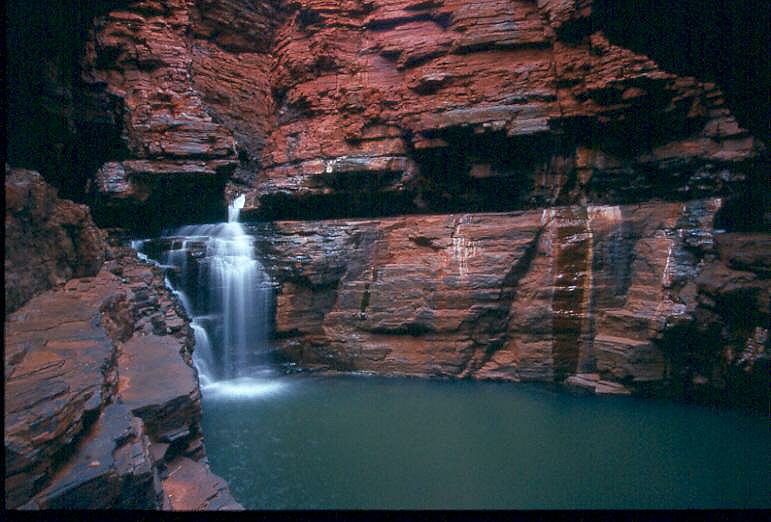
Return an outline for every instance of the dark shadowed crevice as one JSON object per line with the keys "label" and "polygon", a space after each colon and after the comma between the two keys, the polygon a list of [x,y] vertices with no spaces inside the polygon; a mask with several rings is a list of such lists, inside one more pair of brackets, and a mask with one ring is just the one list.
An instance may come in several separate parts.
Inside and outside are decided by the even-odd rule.
{"label": "dark shadowed crevice", "polygon": [[748,173],[746,182],[737,197],[727,200],[721,210],[716,214],[714,224],[715,228],[733,232],[766,232],[771,229],[771,182],[768,175],[769,169],[768,156],[754,163]]}
{"label": "dark shadowed crevice", "polygon": [[593,29],[603,31],[612,43],[649,56],[665,70],[675,73],[717,83],[726,95],[728,105],[741,124],[755,136],[769,143],[769,47],[770,3],[766,0],[751,0],[741,2],[730,0],[595,0],[593,10]]}
{"label": "dark shadowed crevice", "polygon": [[227,213],[223,195],[226,178],[219,177],[203,180],[199,177],[178,176],[152,176],[132,181],[138,186],[143,185],[148,188],[140,190],[150,195],[140,204],[130,199],[124,200],[116,199],[101,201],[98,196],[92,209],[94,220],[101,226],[127,229],[144,236],[156,235],[165,229],[172,229],[182,225],[218,222],[223,221]]}
{"label": "dark shadowed crevice", "polygon": [[86,199],[87,183],[106,159],[121,159],[125,154],[125,146],[121,138],[122,123],[121,104],[98,86],[88,85],[82,81],[80,64],[86,39],[94,17],[104,14],[122,3],[117,0],[57,2],[29,2],[21,0],[10,0],[6,4],[6,112],[7,162],[11,165],[39,171],[47,181],[56,187],[62,197],[82,202]]}
{"label": "dark shadowed crevice", "polygon": [[[741,125],[758,138],[769,144],[769,122],[771,118],[769,99],[769,33],[771,4],[764,0],[738,2],[731,0],[685,0],[674,2],[663,0],[594,0],[593,30],[602,30],[612,43],[649,56],[664,69],[680,75],[695,76],[698,80],[715,82],[723,91],[729,107]],[[766,231],[771,221],[769,196],[768,155],[752,164],[748,170],[747,179],[740,192],[728,200],[715,218],[715,228],[731,231]]]}
{"label": "dark shadowed crevice", "polygon": [[346,218],[358,218],[380,216],[392,216],[413,213],[415,210],[411,200],[411,194],[404,192],[394,192],[382,193],[374,191],[361,190],[353,192],[344,192],[328,195],[292,195],[284,193],[276,193],[263,196],[259,209],[246,209],[241,212],[241,220],[246,221],[299,220],[316,220]]}

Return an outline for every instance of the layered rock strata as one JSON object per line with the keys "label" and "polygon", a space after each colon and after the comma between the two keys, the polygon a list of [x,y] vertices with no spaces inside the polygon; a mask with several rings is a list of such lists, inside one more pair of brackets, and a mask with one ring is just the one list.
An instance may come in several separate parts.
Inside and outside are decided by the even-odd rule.
{"label": "layered rock strata", "polygon": [[248,191],[250,211],[265,218],[314,218],[430,212],[510,210],[554,205],[631,203],[656,197],[681,200],[731,194],[746,177],[761,146],[735,121],[716,85],[662,71],[651,59],[612,44],[592,25],[592,2],[513,0],[352,1],[326,2],[316,0],[248,2],[169,0],[161,2],[133,1],[96,19],[83,62],[83,81],[121,102],[126,156],[104,164],[94,182],[101,217],[118,218],[127,208],[164,210],[158,198],[179,202],[178,215],[196,219],[196,206],[186,203],[196,192],[214,194],[230,179],[229,191]]}
{"label": "layered rock strata", "polygon": [[[179,315],[156,269],[136,263],[130,250],[125,258],[111,260],[95,277],[71,279],[64,287],[43,293],[7,318],[5,334],[6,351],[5,400],[6,502],[10,508],[39,509],[74,508],[181,509],[238,509],[222,480],[208,472],[200,429],[200,396],[196,372],[190,365],[191,335],[186,321]],[[173,470],[185,468],[187,475],[206,484],[204,495],[190,496],[188,503],[172,497],[175,491],[202,485],[181,483]]]}
{"label": "layered rock strata", "polygon": [[[144,231],[224,215],[223,193],[248,192],[246,214],[267,219],[346,217],[344,221],[281,222],[257,228],[259,249],[277,284],[276,344],[287,357],[309,367],[409,375],[562,382],[599,393],[660,393],[740,402],[768,410],[769,243],[768,180],[762,145],[737,124],[716,85],[666,72],[649,58],[613,44],[594,25],[592,0],[290,0],[135,0],[106,3],[90,11],[84,45],[43,57],[40,105],[56,122],[39,117],[28,129],[41,130],[42,158],[81,169],[73,179],[54,172],[60,185],[89,199],[99,224]],[[128,251],[107,249],[86,208],[60,199],[34,172],[6,169],[6,462],[6,503],[10,507],[236,508],[225,484],[207,469],[201,443],[197,378],[190,364],[191,334],[156,269],[135,262]],[[79,61],[72,79],[59,58]],[[354,216],[426,215],[358,220]],[[29,145],[39,136],[23,136],[13,142]]]}
{"label": "layered rock strata", "polygon": [[[274,11],[270,3],[171,0],[163,2],[145,1],[132,2],[97,19],[87,42],[83,68],[84,80],[122,101],[126,156],[104,164],[96,174],[94,186],[100,218],[109,223],[118,222],[127,211],[140,211],[152,220],[147,208],[163,213],[165,220],[160,227],[183,216],[189,221],[224,212],[223,188],[237,167],[250,167],[250,172],[239,171],[234,175],[253,179],[257,151],[264,140],[271,111],[267,73],[270,61],[268,53]],[[201,201],[202,192],[210,195]]]}
{"label": "layered rock strata", "polygon": [[[160,269],[139,263],[131,249],[107,247],[105,242],[94,242],[89,259],[100,259],[91,277],[74,277],[62,285],[39,294],[6,318],[4,335],[5,349],[5,498],[8,508],[39,509],[76,508],[188,509],[239,509],[223,481],[208,471],[200,428],[201,409],[197,375],[189,360],[194,339],[184,315],[164,286]],[[35,173],[17,172],[6,178],[7,198],[30,202],[24,213],[14,215],[57,217],[60,209],[71,210],[83,220],[72,224],[72,231],[96,230],[86,209],[55,197]],[[45,238],[60,232],[55,219],[28,220],[27,238],[21,245],[6,237],[19,252],[37,238],[46,249]],[[68,244],[63,241],[58,250],[52,246],[45,253],[30,249],[28,255],[55,259]],[[173,495],[194,488],[199,492],[174,499]],[[32,185],[21,185],[19,177],[32,181]],[[175,470],[186,470],[181,476],[175,476]],[[26,186],[26,199],[19,196]],[[201,484],[187,484],[188,478]]]}
{"label": "layered rock strata", "polygon": [[[716,86],[664,72],[649,58],[611,44],[600,32],[591,32],[591,2],[538,2],[522,0],[491,0],[471,2],[441,0],[429,2],[406,1],[296,2],[299,12],[289,16],[277,32],[272,83],[279,115],[261,156],[267,179],[258,189],[266,216],[293,215],[297,217],[397,213],[409,210],[448,211],[498,210],[590,202],[596,204],[639,201],[655,197],[689,199],[708,194],[728,193],[730,184],[743,180],[746,160],[755,156],[755,142],[731,117]],[[294,197],[306,203],[292,214]],[[367,209],[384,198],[384,208]],[[340,208],[331,211],[325,201],[337,203]]]}
{"label": "layered rock strata", "polygon": [[[534,214],[548,215],[556,251],[540,256],[543,230],[508,253],[530,259],[544,271],[565,275],[548,283],[551,294],[519,305],[549,308],[550,319],[502,321],[507,300],[523,295],[521,284],[545,284],[527,271],[501,287],[502,301],[484,315],[460,311],[454,321],[497,332],[506,321],[506,339],[521,331],[520,346],[534,346],[534,377],[598,384],[598,375],[619,381],[661,380],[660,354],[648,346],[662,329],[635,315],[637,294],[649,302],[642,317],[671,306],[655,275],[629,288],[615,281],[614,300],[596,289],[595,261],[598,250],[623,251],[623,247],[595,245],[595,228],[615,230],[615,219],[594,216],[598,208],[656,200],[693,201],[699,197],[733,196],[748,186],[765,188],[761,145],[738,125],[715,85],[665,72],[647,57],[612,44],[593,25],[593,3],[544,0],[318,1],[137,0],[116,5],[94,18],[81,63],[81,82],[118,103],[125,152],[102,165],[91,184],[97,195],[95,208],[101,221],[140,229],[161,208],[164,225],[208,207],[221,207],[221,189],[248,191],[252,214],[272,218],[467,212],[537,208]],[[695,315],[713,325],[707,336],[722,347],[764,346],[764,271],[742,271],[712,250],[694,255],[706,264],[693,266],[699,278],[682,299],[698,299]],[[337,346],[339,334],[326,334],[344,319],[327,289],[338,285],[334,280],[311,284],[311,292],[289,279],[308,300],[290,298],[295,289],[282,283],[277,318],[283,347],[295,357],[293,315],[301,309],[313,320],[298,330],[301,338]],[[504,371],[460,341],[439,336],[437,340],[464,354],[439,363],[441,374],[495,376]],[[371,335],[391,335],[392,329],[425,335],[461,326],[392,319],[368,327]],[[750,297],[752,329],[727,312],[725,293]],[[462,281],[478,247],[451,235]],[[331,245],[306,241],[294,245],[301,259],[315,259]],[[266,249],[280,267],[293,255],[277,241]],[[736,242],[762,252],[763,236],[737,236]],[[653,213],[666,213],[680,203],[642,203]],[[436,251],[429,238],[416,242],[422,257]],[[600,316],[587,312],[596,300],[609,308]],[[311,362],[335,357],[310,353],[299,358]],[[647,354],[636,367],[623,353]],[[499,353],[493,336],[479,344]],[[334,364],[350,366],[347,348]],[[405,218],[404,223],[429,223],[433,218]],[[634,313],[618,301],[629,293]],[[694,380],[721,381],[698,372]],[[711,220],[698,224],[708,237]],[[632,252],[619,263],[643,256]],[[404,260],[405,274],[417,269]],[[539,350],[552,354],[548,363]]]}
{"label": "layered rock strata", "polygon": [[771,398],[771,390],[769,386],[771,343],[768,332],[771,316],[769,301],[771,297],[771,283],[769,267],[771,252],[771,233],[723,233],[715,236],[715,251],[718,258],[705,265],[687,291],[690,303],[688,320],[675,323],[662,341],[673,363],[673,382],[676,388],[691,396],[708,400],[728,400],[734,404],[751,404],[761,413],[767,413]]}
{"label": "layered rock strata", "polygon": [[565,382],[601,393],[644,393],[675,394],[695,388],[725,394],[725,399],[762,406],[767,398],[769,292],[767,235],[728,234],[711,225],[723,202],[719,198],[678,203],[646,203],[641,205],[564,207],[514,213],[417,216],[358,221],[284,222],[253,228],[261,254],[277,285],[275,336],[278,348],[303,366],[402,375],[465,377],[519,381]]}

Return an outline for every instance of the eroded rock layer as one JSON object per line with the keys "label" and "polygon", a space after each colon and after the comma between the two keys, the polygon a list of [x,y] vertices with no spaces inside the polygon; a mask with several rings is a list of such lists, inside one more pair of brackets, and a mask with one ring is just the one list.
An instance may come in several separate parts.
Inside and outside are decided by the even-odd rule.
{"label": "eroded rock layer", "polygon": [[[129,249],[122,258],[110,260],[94,278],[74,278],[63,287],[40,294],[7,318],[5,332],[5,398],[6,502],[9,507],[30,509],[71,508],[183,509],[238,508],[223,482],[207,470],[200,428],[200,396],[196,372],[190,365],[192,338],[186,321],[177,314],[176,304],[165,290],[158,270],[138,263]],[[178,482],[173,471],[182,466],[203,481],[218,481],[216,489]],[[170,497],[167,482],[176,489],[200,488],[204,497],[191,496],[189,504]]]}
{"label": "eroded rock layer", "polygon": [[[11,1],[12,19],[30,21],[11,38],[36,52],[10,56],[11,118],[23,131],[10,134],[10,154],[18,165],[35,166],[66,195],[89,203],[97,224],[150,233],[182,223],[220,220],[233,194],[248,194],[242,217],[269,220],[345,218],[334,221],[285,221],[253,226],[259,253],[276,283],[275,343],[284,356],[309,368],[370,371],[380,374],[559,382],[598,393],[670,395],[749,405],[765,413],[769,403],[769,187],[764,146],[737,123],[717,85],[665,71],[650,58],[610,42],[596,22],[597,1],[585,0],[110,0],[76,10]],[[184,314],[165,288],[160,270],[138,262],[129,249],[108,246],[86,207],[64,200],[33,171],[6,168],[5,413],[6,503],[10,508],[105,508],[232,509],[240,507],[206,464],[200,431],[200,392],[190,357],[193,340]]]}
{"label": "eroded rock layer", "polygon": [[[130,248],[108,247],[103,234],[95,228],[86,208],[55,197],[55,192],[32,171],[11,171],[5,181],[8,204],[6,245],[10,245],[16,262],[24,253],[34,264],[21,262],[6,274],[12,276],[24,269],[70,279],[52,289],[33,284],[15,286],[37,295],[6,317],[4,333],[5,358],[4,391],[5,498],[8,508],[39,509],[81,508],[172,509],[239,509],[223,482],[207,469],[200,426],[201,405],[197,374],[191,365],[192,335],[184,314],[164,286],[160,269],[140,263]],[[184,476],[201,484],[188,484],[173,472],[184,467]],[[196,490],[182,499],[170,497],[178,491]],[[86,259],[71,259],[72,251],[88,253]],[[47,265],[61,259],[59,272]],[[61,240],[70,237],[76,246]]]}
{"label": "eroded rock layer", "polygon": [[[396,213],[409,209],[436,211],[498,210],[559,204],[632,202],[657,197],[685,199],[726,191],[730,184],[743,179],[744,161],[754,156],[755,143],[728,112],[717,87],[665,72],[649,59],[616,46],[581,20],[591,15],[591,2],[555,2],[518,0],[430,1],[295,2],[298,10],[278,29],[272,84],[278,110],[276,124],[265,145],[262,163],[268,179],[258,187],[266,215],[292,215],[292,197],[306,202],[293,213],[297,217]],[[369,208],[385,197],[384,208]],[[330,210],[326,200],[339,206]]]}
{"label": "eroded rock layer", "polygon": [[[602,227],[592,214],[598,208],[654,200],[683,201],[768,191],[761,144],[737,124],[716,85],[664,71],[652,59],[612,44],[594,24],[593,2],[552,0],[347,0],[339,3],[322,0],[136,0],[111,3],[91,12],[76,79],[64,94],[79,86],[93,103],[72,118],[118,127],[122,147],[115,148],[90,181],[95,213],[100,223],[140,229],[203,219],[223,210],[222,190],[250,192],[245,216],[311,218],[539,209],[533,215],[549,214],[557,247],[546,263],[538,253],[543,232],[539,227],[518,239],[527,256],[568,278],[551,282],[550,319],[517,328],[531,331],[554,356],[539,375],[561,378],[575,374],[585,357],[583,343],[609,355],[625,337],[611,327],[605,335],[575,310],[578,302],[595,303],[594,281],[587,266],[617,260],[595,260],[598,247],[588,223]],[[709,304],[737,265],[715,263],[698,269],[713,276],[698,291],[706,318],[719,306]],[[401,329],[421,333],[459,327],[392,318],[368,327],[374,336]],[[463,356],[442,372],[461,375],[482,371],[488,361],[457,345]],[[298,307],[335,324],[323,291]],[[57,282],[93,266],[79,257],[77,268],[40,271]],[[748,335],[717,311],[722,339]],[[529,272],[506,283],[503,302],[520,295]],[[307,242],[292,245],[300,256],[317,257],[325,246]],[[496,332],[499,310],[479,318],[467,310],[459,322],[489,321]],[[744,235],[735,241],[752,251],[763,251],[763,240]],[[12,284],[21,294],[8,299],[16,306],[25,300],[23,287],[42,289],[47,283]],[[761,218],[748,228],[761,231],[769,216],[767,208],[753,208]],[[598,367],[626,378],[617,361],[599,363]],[[666,213],[674,203],[644,203],[653,212]],[[452,237],[459,252],[474,252],[463,237]],[[422,257],[436,251],[428,239],[418,251]],[[61,70],[53,63],[50,84],[55,87]],[[768,197],[756,195],[752,207],[764,207]],[[667,301],[652,288],[650,303]],[[465,256],[458,274],[471,273]],[[280,305],[276,322],[289,320]],[[294,253],[275,254],[278,265]],[[423,223],[422,218],[405,218],[404,223]],[[750,278],[766,281],[762,269]],[[707,235],[711,220],[699,224]],[[624,253],[622,264],[638,256]],[[545,338],[537,332],[551,323]],[[616,297],[636,290],[624,287]]]}
{"label": "eroded rock layer", "polygon": [[554,205],[630,203],[656,197],[681,200],[730,194],[744,181],[761,146],[735,121],[716,85],[668,73],[647,57],[611,44],[592,24],[592,3],[537,0],[455,0],[243,1],[139,0],[96,18],[83,61],[83,81],[120,102],[126,156],[104,164],[94,179],[100,219],[116,221],[128,208],[165,211],[159,197],[177,206],[177,215],[197,219],[216,210],[215,196],[229,180],[228,192],[247,191],[252,214],[266,218],[322,218],[426,212],[510,210]]}
{"label": "eroded rock layer", "polygon": [[62,284],[73,277],[94,276],[104,260],[105,234],[94,225],[87,206],[75,204],[71,201],[58,198],[57,193],[37,172],[21,169],[5,169],[5,253],[4,266],[5,288],[5,314],[17,309],[33,296],[56,285]]}

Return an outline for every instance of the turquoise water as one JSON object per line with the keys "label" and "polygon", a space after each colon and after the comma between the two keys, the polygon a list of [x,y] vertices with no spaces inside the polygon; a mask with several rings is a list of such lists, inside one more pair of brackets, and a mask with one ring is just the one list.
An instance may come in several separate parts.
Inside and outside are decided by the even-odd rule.
{"label": "turquoise water", "polygon": [[731,411],[643,399],[577,396],[536,385],[345,376],[339,377],[297,375],[203,390],[203,429],[211,468],[227,480],[236,499],[249,509],[443,509],[680,508],[728,508],[771,507],[771,441],[768,419]]}

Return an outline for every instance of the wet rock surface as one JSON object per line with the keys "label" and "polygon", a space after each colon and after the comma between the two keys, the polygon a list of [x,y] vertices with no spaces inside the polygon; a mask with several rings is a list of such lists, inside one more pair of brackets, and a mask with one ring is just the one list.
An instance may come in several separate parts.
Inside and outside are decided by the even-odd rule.
{"label": "wet rock surface", "polygon": [[672,361],[671,371],[680,390],[687,394],[704,400],[752,406],[762,413],[767,413],[771,395],[768,381],[771,347],[768,331],[770,312],[771,283],[768,268],[770,234],[744,233],[723,233],[715,236],[714,248],[717,258],[703,268],[692,284],[684,287],[681,293],[687,305],[687,317],[691,321],[673,321],[664,332],[663,342],[668,348]]}
{"label": "wet rock surface", "polygon": [[150,443],[144,432],[141,420],[133,416],[128,408],[120,404],[112,404],[105,407],[96,424],[79,446],[75,458],[68,462],[48,487],[47,487],[23,508],[52,509],[105,509],[109,508],[138,509],[156,509],[162,492],[155,467],[149,449]]}
{"label": "wet rock surface", "polygon": [[44,293],[7,318],[5,328],[5,398],[6,499],[11,507],[32,495],[51,474],[59,454],[65,451],[82,432],[89,417],[91,421],[114,394],[116,382],[114,344],[100,324],[100,305],[118,291],[119,280],[110,273],[90,280],[73,279],[64,288]]}
{"label": "wet rock surface", "polygon": [[196,372],[191,366],[177,364],[184,348],[173,336],[159,336],[151,334],[135,336],[123,345],[118,363],[120,378],[120,397],[122,403],[131,409],[132,413],[143,420],[148,431],[156,440],[166,443],[173,443],[188,437],[192,428],[200,421],[200,396]]}
{"label": "wet rock surface", "polygon": [[239,510],[243,508],[232,497],[224,480],[211,472],[205,464],[183,457],[173,461],[169,466],[168,476],[163,481],[163,488],[167,496],[171,510]]}
{"label": "wet rock surface", "polygon": [[[192,335],[176,302],[165,289],[160,269],[140,263],[131,249],[115,247],[108,252],[109,258],[95,277],[71,279],[64,287],[40,294],[5,320],[5,394],[6,502],[9,508],[37,509],[68,508],[196,509],[209,504],[169,503],[161,481],[168,468],[179,459],[199,461],[205,456],[200,429],[200,397],[196,372],[190,365]],[[205,462],[195,462],[201,476],[209,478],[197,486],[210,505],[228,509],[237,508],[224,483],[211,475]]]}
{"label": "wet rock surface", "polygon": [[[718,198],[680,203],[649,203],[631,206],[564,207],[515,213],[418,216],[372,220],[346,220],[315,222],[281,222],[253,227],[263,261],[277,285],[275,343],[288,358],[308,367],[371,371],[384,374],[465,377],[521,381],[562,381],[600,393],[694,395],[679,388],[685,369],[699,359],[703,373],[719,373],[718,368],[756,360],[760,372],[767,354],[768,280],[764,267],[766,234],[746,235],[713,230],[711,222],[723,203]],[[723,379],[703,380],[725,402],[751,403],[762,408],[767,394],[757,390],[745,401],[739,397],[745,392]],[[682,343],[682,331],[702,327],[717,335],[709,344]],[[751,273],[729,269],[726,265],[755,268]],[[732,342],[731,362],[720,354]],[[739,328],[736,313],[747,319]]]}

